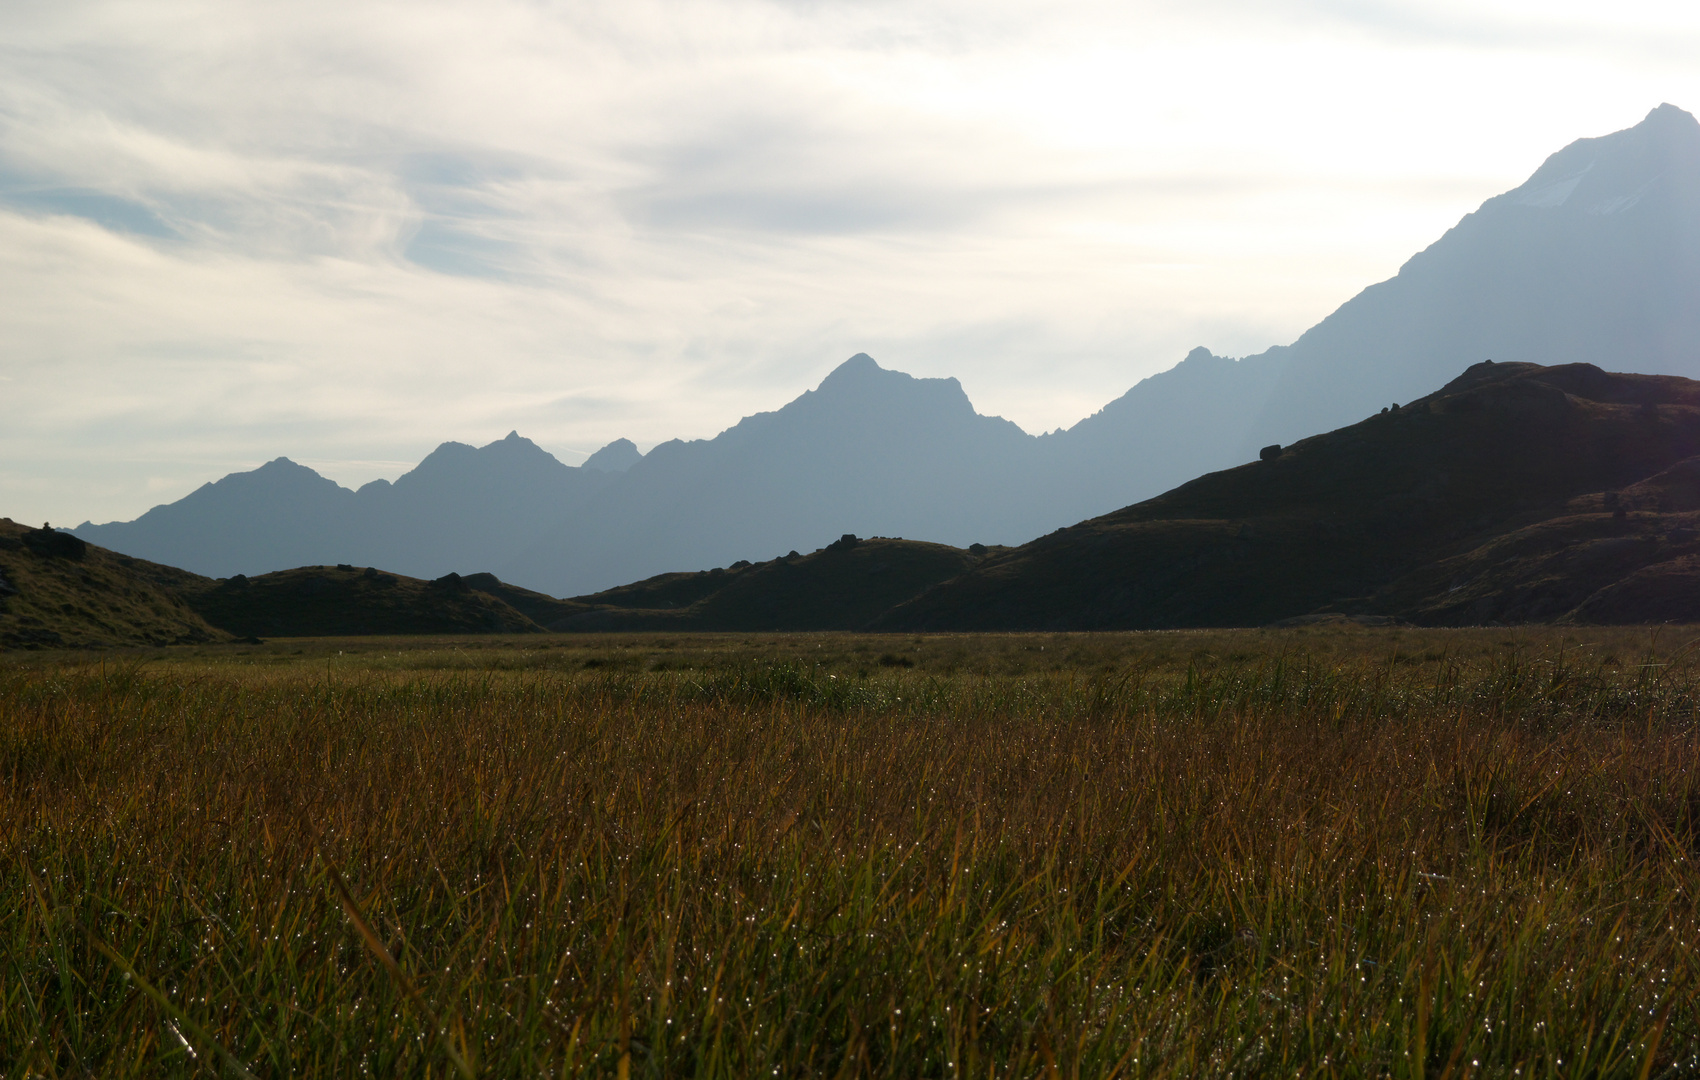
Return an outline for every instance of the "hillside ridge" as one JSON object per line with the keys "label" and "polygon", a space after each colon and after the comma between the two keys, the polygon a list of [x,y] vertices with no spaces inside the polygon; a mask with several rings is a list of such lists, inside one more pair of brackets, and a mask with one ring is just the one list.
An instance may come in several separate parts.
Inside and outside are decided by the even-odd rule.
{"label": "hillside ridge", "polygon": [[[1700,382],[1672,376],[1609,373],[1589,363],[1552,366],[1483,362],[1429,395],[1335,431],[1275,449],[1266,459],[1199,477],[1155,498],[1068,527],[1002,554],[898,607],[874,625],[892,630],[1117,629],[1258,625],[1310,615],[1379,616],[1437,625],[1559,620],[1620,622],[1700,617],[1700,578],[1690,563],[1700,559]],[[1649,607],[1652,580],[1666,599]]]}

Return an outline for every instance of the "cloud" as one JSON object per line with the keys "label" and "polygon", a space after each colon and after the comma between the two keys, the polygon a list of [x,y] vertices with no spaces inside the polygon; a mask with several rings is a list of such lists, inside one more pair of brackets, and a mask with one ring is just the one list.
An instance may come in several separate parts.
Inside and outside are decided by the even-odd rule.
{"label": "cloud", "polygon": [[977,404],[1039,431],[1072,422],[1198,344],[1241,354],[1289,339],[1572,139],[1627,126],[1660,100],[1700,104],[1700,84],[1672,50],[1694,37],[1695,17],[1644,3],[1601,17],[1582,4],[1344,4],[1325,0],[1035,4],[1005,0],[696,0],[266,3],[163,0],[156,3],[11,4],[0,10],[0,372],[0,512],[57,519],[126,517],[224,472],[282,454],[325,463],[344,484],[390,474],[446,438],[481,444],[513,428],[560,449],[711,435],[749,412],[779,406],[856,350],[920,375],[958,375]]}

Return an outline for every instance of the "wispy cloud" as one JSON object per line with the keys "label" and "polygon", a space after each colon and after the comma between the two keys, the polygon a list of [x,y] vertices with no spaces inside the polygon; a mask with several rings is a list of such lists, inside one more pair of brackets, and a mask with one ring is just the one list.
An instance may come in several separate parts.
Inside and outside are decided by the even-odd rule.
{"label": "wispy cloud", "polygon": [[1435,3],[1344,4],[1327,0],[1036,4],[989,0],[693,0],[267,3],[163,0],[157,3],[8,4],[0,13],[0,292],[0,498],[30,517],[121,517],[246,462],[282,455],[323,462],[356,484],[449,438],[480,443],[516,427],[552,447],[710,435],[749,411],[777,406],[858,349],[917,374],[960,376],[978,406],[1039,430],[1071,422],[1197,344],[1246,353],[1290,338],[1570,139],[1628,125],[1659,100],[1700,104],[1700,80],[1680,57],[1700,23],[1676,7]]}

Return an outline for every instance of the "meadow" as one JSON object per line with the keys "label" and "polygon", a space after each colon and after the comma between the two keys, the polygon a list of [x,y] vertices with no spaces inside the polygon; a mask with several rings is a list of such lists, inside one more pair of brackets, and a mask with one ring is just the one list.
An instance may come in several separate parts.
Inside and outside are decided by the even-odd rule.
{"label": "meadow", "polygon": [[1324,626],[1289,630],[986,636],[708,635],[282,641],[107,655],[7,653],[0,668],[0,1076],[50,1076],[1357,1077],[1660,1077],[1700,1071],[1695,860],[1700,833],[1700,632],[1684,628],[1423,630]]}

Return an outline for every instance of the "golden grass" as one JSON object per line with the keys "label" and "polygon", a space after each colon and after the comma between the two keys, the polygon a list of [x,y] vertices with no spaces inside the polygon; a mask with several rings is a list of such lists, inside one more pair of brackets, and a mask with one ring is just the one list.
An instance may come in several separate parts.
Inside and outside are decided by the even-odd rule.
{"label": "golden grass", "polygon": [[1680,632],[1486,630],[885,638],[843,636],[547,639],[505,643],[305,642],[98,664],[35,656],[0,667],[0,1064],[12,1075],[164,1075],[244,1069],[255,1075],[1150,1076],[1659,1076],[1700,1067],[1700,1017],[1694,1002],[1700,676]]}

